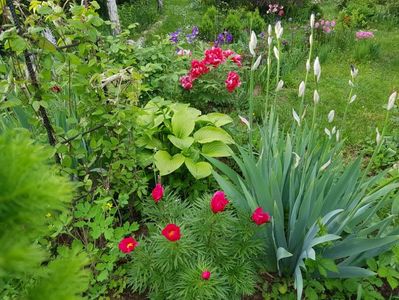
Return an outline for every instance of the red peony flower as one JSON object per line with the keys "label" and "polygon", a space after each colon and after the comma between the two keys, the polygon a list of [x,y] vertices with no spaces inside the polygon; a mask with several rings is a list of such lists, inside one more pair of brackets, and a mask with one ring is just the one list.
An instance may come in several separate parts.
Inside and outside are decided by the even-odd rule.
{"label": "red peony flower", "polygon": [[139,243],[132,237],[128,237],[123,239],[122,240],[119,244],[119,249],[124,253],[129,253],[134,250],[136,246],[138,246]]}
{"label": "red peony flower", "polygon": [[230,71],[225,82],[226,88],[230,93],[234,91],[235,89],[241,85],[240,79],[239,75],[235,72],[234,71]]}
{"label": "red peony flower", "polygon": [[253,212],[252,216],[252,220],[258,225],[262,225],[262,224],[270,222],[271,218],[271,217],[268,212],[264,212],[263,209],[264,208],[259,207]]}
{"label": "red peony flower", "polygon": [[206,280],[210,280],[209,279],[211,275],[211,273],[207,270],[206,270],[202,272],[202,277],[201,275],[202,279]]}
{"label": "red peony flower", "polygon": [[213,213],[223,212],[226,206],[229,202],[227,198],[225,197],[225,193],[222,191],[218,191],[216,192],[215,192],[211,200],[211,203],[210,203]]}
{"label": "red peony flower", "polygon": [[60,90],[62,90],[60,86],[56,85],[55,84],[52,88],[51,86],[51,91],[55,93],[58,93],[62,91]]}
{"label": "red peony flower", "polygon": [[192,60],[191,65],[191,69],[189,75],[192,79],[196,79],[197,78],[204,74],[208,73],[209,71],[209,69],[204,61]]}
{"label": "red peony flower", "polygon": [[205,52],[205,57],[204,62],[208,65],[212,65],[215,67],[216,67],[222,63],[225,59],[224,54],[223,56],[223,51],[221,48],[217,47],[212,47],[214,48],[208,49]]}
{"label": "red peony flower", "polygon": [[157,183],[154,189],[153,189],[151,194],[153,199],[156,203],[160,201],[162,198],[164,193],[164,189],[162,185],[159,183]]}
{"label": "red peony flower", "polygon": [[242,65],[241,59],[241,55],[237,54],[230,59],[239,67],[243,66]]}
{"label": "red peony flower", "polygon": [[229,49],[224,51],[223,50],[223,55],[225,58],[229,58],[231,56],[235,54],[235,52]]}
{"label": "red peony flower", "polygon": [[180,82],[183,88],[187,90],[190,90],[193,86],[193,81],[194,79],[189,75],[185,75],[180,78]]}
{"label": "red peony flower", "polygon": [[180,229],[180,227],[175,224],[168,224],[162,231],[162,235],[163,235],[170,241],[174,242],[180,240],[181,236]]}

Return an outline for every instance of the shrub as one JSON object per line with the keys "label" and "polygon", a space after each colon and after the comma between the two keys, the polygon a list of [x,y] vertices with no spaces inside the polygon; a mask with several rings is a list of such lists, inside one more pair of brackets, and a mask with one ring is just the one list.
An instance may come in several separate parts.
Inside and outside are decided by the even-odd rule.
{"label": "shrub", "polygon": [[71,250],[62,247],[58,248],[59,255],[51,255],[46,248],[52,248],[51,243],[46,240],[52,232],[49,219],[53,215],[59,217],[66,212],[72,198],[72,185],[64,178],[56,174],[57,170],[48,164],[48,160],[51,156],[51,151],[33,143],[28,137],[27,132],[10,131],[0,135],[0,202],[0,298],[5,299],[59,299],[80,299],[83,292],[87,289],[89,281],[89,273],[83,269],[88,262],[87,257],[75,247]]}
{"label": "shrub", "polygon": [[[258,238],[259,229],[268,224],[259,227],[252,222],[249,214],[242,214],[232,208],[225,208],[225,203],[221,206],[215,206],[215,201],[225,201],[223,192],[217,192],[212,198],[208,195],[201,197],[191,205],[181,201],[174,195],[169,193],[163,198],[157,202],[151,201],[144,203],[143,212],[147,221],[148,235],[139,240],[139,245],[132,251],[131,260],[126,266],[129,277],[129,283],[133,290],[141,293],[148,292],[150,299],[238,299],[242,296],[254,293],[257,280],[256,266],[258,254],[262,252],[262,240]],[[168,227],[172,227],[173,232],[167,231]]]}
{"label": "shrub", "polygon": [[138,27],[135,27],[134,32],[141,33],[145,30],[157,20],[159,16],[157,9],[157,5],[156,1],[139,0],[132,3],[127,2],[122,4],[118,6],[118,12],[120,17],[121,23],[124,28],[128,28],[132,24],[138,23]]}

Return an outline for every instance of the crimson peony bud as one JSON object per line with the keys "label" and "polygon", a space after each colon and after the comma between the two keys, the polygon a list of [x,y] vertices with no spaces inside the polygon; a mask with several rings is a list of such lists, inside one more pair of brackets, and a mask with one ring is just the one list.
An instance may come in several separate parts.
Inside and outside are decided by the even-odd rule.
{"label": "crimson peony bud", "polygon": [[262,208],[260,207],[256,209],[252,215],[252,220],[258,225],[262,225],[262,224],[270,222],[271,218],[268,212],[264,212]]}
{"label": "crimson peony bud", "polygon": [[209,279],[211,275],[211,273],[207,270],[206,270],[202,272],[202,279],[206,280],[210,280]]}
{"label": "crimson peony bud", "polygon": [[164,193],[164,189],[162,185],[159,182],[152,191],[152,197],[156,203],[160,201],[162,198]]}
{"label": "crimson peony bud", "polygon": [[129,253],[134,250],[136,246],[138,246],[139,243],[132,237],[126,237],[128,238],[124,238],[119,244],[119,249],[124,253]]}
{"label": "crimson peony bud", "polygon": [[180,229],[180,227],[175,224],[168,224],[162,231],[162,235],[163,235],[170,241],[174,242],[180,240],[181,236]]}
{"label": "crimson peony bud", "polygon": [[229,202],[227,198],[225,197],[225,193],[222,191],[218,191],[216,192],[215,192],[211,200],[211,203],[210,203],[213,213],[223,212],[226,206]]}

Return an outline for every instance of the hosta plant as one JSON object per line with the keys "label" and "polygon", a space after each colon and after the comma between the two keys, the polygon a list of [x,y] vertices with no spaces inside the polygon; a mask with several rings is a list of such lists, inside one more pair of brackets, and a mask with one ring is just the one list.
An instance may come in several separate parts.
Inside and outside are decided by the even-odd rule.
{"label": "hosta plant", "polygon": [[174,172],[184,165],[194,178],[198,179],[206,177],[210,175],[213,167],[203,158],[204,155],[212,157],[227,157],[231,155],[231,150],[228,145],[235,144],[229,133],[221,127],[232,122],[232,120],[229,116],[219,113],[213,113],[202,115],[200,111],[191,107],[187,104],[175,103],[159,98],[155,98],[147,103],[145,107],[139,111],[139,115],[137,121],[140,127],[138,131],[139,136],[136,141],[137,146],[147,149],[147,156],[142,152],[143,159],[151,162],[153,157],[155,165],[161,176],[167,175]]}
{"label": "hosta plant", "polygon": [[133,291],[142,293],[147,291],[149,299],[240,299],[244,295],[249,295],[255,292],[255,285],[257,281],[257,258],[262,251],[262,240],[258,237],[263,228],[271,225],[267,222],[271,219],[267,213],[259,210],[251,214],[240,214],[231,206],[221,190],[212,195],[205,195],[189,205],[187,201],[182,201],[175,195],[166,191],[164,196],[162,186],[158,185],[153,192],[153,198],[144,203],[143,213],[147,222],[148,233],[146,237],[141,237],[137,240],[133,237],[128,237],[121,241],[120,250],[125,253],[130,261],[126,266],[130,285]]}

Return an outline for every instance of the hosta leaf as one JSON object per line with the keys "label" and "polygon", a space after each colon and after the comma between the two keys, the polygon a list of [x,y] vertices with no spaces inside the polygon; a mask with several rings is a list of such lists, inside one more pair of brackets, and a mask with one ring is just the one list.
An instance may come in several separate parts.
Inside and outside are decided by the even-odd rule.
{"label": "hosta leaf", "polygon": [[174,113],[171,124],[172,126],[172,131],[175,136],[179,138],[183,138],[187,137],[191,134],[194,129],[195,123],[194,116],[190,114],[189,114],[187,110],[179,110]]}
{"label": "hosta leaf", "polygon": [[204,115],[198,118],[199,121],[202,121],[209,122],[216,126],[216,127],[220,127],[230,123],[233,122],[232,118],[226,114],[218,113],[214,112],[216,113],[212,113],[205,115]]}
{"label": "hosta leaf", "polygon": [[168,135],[168,138],[174,146],[182,150],[190,147],[194,141],[194,138],[190,137],[180,138],[177,137],[172,135]]}
{"label": "hosta leaf", "polygon": [[226,144],[234,144],[234,142],[231,136],[224,130],[220,128],[212,126],[205,126],[194,133],[194,137],[197,142],[202,143],[209,143],[215,141],[220,141],[225,143]]}
{"label": "hosta leaf", "polygon": [[214,142],[204,144],[202,148],[202,153],[207,156],[212,157],[226,157],[231,156],[232,152],[231,148],[222,142],[218,141],[214,141]]}
{"label": "hosta leaf", "polygon": [[182,154],[177,154],[172,157],[167,151],[160,150],[154,155],[155,163],[156,166],[160,172],[160,175],[163,176],[171,173],[178,169],[184,162],[185,158]]}
{"label": "hosta leaf", "polygon": [[185,160],[185,164],[188,169],[193,176],[197,179],[205,178],[206,177],[210,175],[212,171],[212,167],[209,163],[205,162],[193,162],[193,160],[189,158],[186,158]]}

